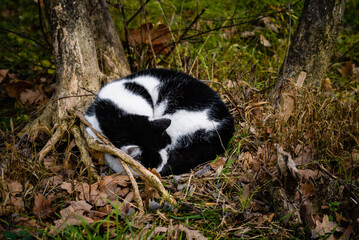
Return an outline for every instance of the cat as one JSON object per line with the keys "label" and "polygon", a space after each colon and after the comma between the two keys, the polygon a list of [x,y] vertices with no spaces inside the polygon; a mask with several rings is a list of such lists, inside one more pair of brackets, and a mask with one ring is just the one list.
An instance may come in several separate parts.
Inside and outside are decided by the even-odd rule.
{"label": "cat", "polygon": [[[95,130],[103,134],[118,148],[124,151],[142,164],[146,168],[154,168],[163,176],[174,174],[181,174],[186,172],[202,163],[215,159],[217,155],[223,153],[234,132],[234,119],[217,93],[204,83],[184,73],[166,69],[147,69],[114,81],[104,86],[97,95],[94,102],[87,110],[85,117]],[[116,172],[122,172],[123,168],[119,160],[110,154],[105,154],[105,162]],[[96,139],[95,133],[88,127],[86,131]]]}

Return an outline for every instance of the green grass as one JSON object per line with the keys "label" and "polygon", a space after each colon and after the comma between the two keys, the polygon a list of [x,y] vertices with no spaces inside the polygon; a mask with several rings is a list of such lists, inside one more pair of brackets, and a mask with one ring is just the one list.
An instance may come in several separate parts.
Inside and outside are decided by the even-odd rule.
{"label": "green grass", "polygon": [[[339,36],[335,55],[327,75],[336,91],[332,97],[323,97],[318,90],[303,94],[300,99],[299,113],[306,113],[306,120],[300,114],[285,125],[271,124],[268,119],[259,119],[251,105],[265,100],[276,79],[277,73],[285,56],[289,38],[293,37],[300,15],[303,1],[295,2],[288,8],[288,1],[248,1],[185,1],[149,1],[145,9],[129,23],[128,28],[136,28],[145,22],[153,23],[162,22],[171,28],[172,44],[182,35],[189,25],[202,10],[206,9],[194,26],[190,28],[183,41],[178,44],[173,53],[166,58],[162,54],[153,58],[147,45],[137,49],[126,47],[126,54],[132,61],[134,71],[149,67],[165,67],[184,71],[203,80],[210,80],[209,85],[220,93],[226,101],[233,100],[239,106],[233,112],[237,123],[248,123],[242,126],[238,124],[237,133],[229,145],[226,155],[228,162],[218,176],[203,177],[192,181],[191,186],[195,187],[195,191],[185,188],[177,198],[178,203],[173,210],[160,210],[161,215],[146,207],[147,213],[153,214],[152,228],[146,229],[133,227],[134,216],[122,216],[116,204],[115,210],[103,219],[91,224],[83,224],[79,226],[68,226],[56,236],[49,234],[50,228],[43,225],[44,230],[26,229],[16,233],[7,230],[9,239],[25,238],[31,232],[48,239],[126,239],[135,237],[143,231],[149,236],[157,226],[166,227],[181,224],[191,229],[195,229],[209,239],[261,239],[268,238],[303,239],[309,236],[310,229],[304,228],[289,229],[282,226],[282,219],[274,218],[272,222],[256,223],[254,217],[250,218],[246,215],[254,212],[249,200],[258,199],[266,206],[272,204],[266,200],[272,178],[267,175],[248,171],[240,154],[248,150],[255,156],[259,146],[266,142],[280,142],[293,154],[297,145],[312,143],[314,155],[318,162],[329,169],[341,182],[356,185],[358,169],[347,169],[344,164],[350,157],[350,151],[358,147],[348,133],[355,125],[355,121],[342,126],[342,120],[355,116],[348,113],[354,113],[355,101],[359,101],[359,95],[352,92],[359,87],[358,81],[353,77],[343,77],[338,70],[342,68],[344,62],[359,63],[359,37],[355,27],[359,25],[359,19],[357,11],[358,3],[353,0],[346,2],[346,10],[343,30]],[[5,47],[0,52],[0,69],[10,69],[10,72],[18,74],[18,78],[35,81],[44,75],[50,77],[53,72],[51,52],[28,38],[1,30],[0,44]],[[0,8],[2,14],[0,22],[4,28],[14,30],[46,45],[39,24],[38,10],[34,1],[22,0],[20,5],[7,0]],[[15,126],[27,120],[28,116],[21,108],[13,110],[14,102],[1,103],[0,129],[5,132],[10,131],[10,118],[14,120]],[[348,218],[347,206],[334,197],[329,199],[323,199],[322,205],[328,205],[328,210],[322,211],[333,219],[336,213]],[[122,41],[125,37],[123,22],[120,8],[110,7]],[[140,8],[140,1],[129,1],[123,1],[126,21]],[[39,169],[22,173],[33,185],[38,179],[35,173],[40,173]],[[268,29],[259,17],[269,16],[272,24],[278,28],[278,33]],[[173,179],[163,179],[164,185],[173,192],[177,191]],[[245,183],[250,185],[250,195],[248,199],[242,199]],[[169,239],[172,233],[160,233],[153,239]],[[260,110],[267,117],[271,107],[267,105]],[[271,46],[265,46],[260,42],[263,37],[268,40]],[[331,128],[342,130],[337,132],[329,131],[325,124],[332,124]],[[59,207],[63,207],[66,201],[58,200]],[[274,211],[270,208],[262,211],[264,214]],[[4,17],[6,10],[10,9],[9,17]],[[266,133],[267,128],[273,129],[273,134]],[[268,168],[273,167],[261,162],[261,166]],[[28,204],[26,209],[31,212],[32,205]],[[185,238],[183,231],[178,238]],[[303,167],[315,167],[314,163]],[[45,33],[50,32],[45,24]],[[308,133],[312,133],[311,138],[306,138]],[[12,178],[20,174],[13,172]],[[321,108],[324,104],[328,104],[326,108]],[[286,132],[291,127],[290,135]],[[251,131],[253,126],[257,132]],[[116,5],[117,1],[110,1]],[[251,33],[247,37],[244,33]]]}

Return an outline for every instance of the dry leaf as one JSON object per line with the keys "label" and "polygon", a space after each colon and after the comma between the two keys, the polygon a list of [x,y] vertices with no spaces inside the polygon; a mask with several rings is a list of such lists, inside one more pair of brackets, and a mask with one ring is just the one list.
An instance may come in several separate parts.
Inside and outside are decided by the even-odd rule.
{"label": "dry leaf", "polygon": [[309,178],[315,179],[320,176],[321,176],[321,172],[319,170],[303,169],[299,169],[299,172],[302,177],[306,179],[311,179]]}
{"label": "dry leaf", "polygon": [[155,31],[152,23],[145,23],[140,26],[136,29],[130,29],[129,44],[132,46],[137,46],[143,44],[152,45],[153,49],[156,54],[166,54],[169,52],[169,48],[168,43],[171,37],[169,28],[165,25],[161,23],[157,23],[157,28]]}
{"label": "dry leaf", "polygon": [[67,182],[63,182],[60,187],[65,190],[69,193],[71,194],[73,191],[74,190],[72,184]]}
{"label": "dry leaf", "polygon": [[265,27],[272,31],[276,32],[277,33],[279,32],[277,27],[274,24],[271,18],[269,17],[264,17],[260,20],[265,24]]}
{"label": "dry leaf", "polygon": [[240,33],[241,38],[242,37],[246,37],[255,36],[255,32],[254,31],[248,32],[250,31],[244,31]]}
{"label": "dry leaf", "polygon": [[216,170],[220,167],[222,167],[226,164],[227,158],[225,157],[218,157],[216,161],[212,163],[208,164],[212,167],[212,169]]}
{"label": "dry leaf", "polygon": [[7,84],[5,87],[5,89],[10,97],[14,98],[18,98],[19,97],[21,92],[25,91],[26,89],[30,89],[32,88],[32,84],[30,82],[24,81],[18,81],[16,82]]}
{"label": "dry leaf", "polygon": [[161,180],[161,176],[157,171],[155,168],[151,168],[153,169],[148,169],[151,173],[155,175],[159,180]]}
{"label": "dry leaf", "polygon": [[266,47],[271,47],[271,45],[269,41],[263,36],[265,35],[260,35],[260,43]]}
{"label": "dry leaf", "polygon": [[304,165],[309,163],[312,162],[312,152],[310,147],[308,146],[307,146],[303,148],[305,149],[301,149],[298,154],[298,157],[295,158],[294,161],[297,166],[300,165]]}
{"label": "dry leaf", "polygon": [[16,195],[17,194],[23,191],[23,187],[21,183],[15,180],[16,181],[11,181],[10,179],[10,183],[7,184],[7,188],[5,190],[12,194]]}
{"label": "dry leaf", "polygon": [[10,69],[0,69],[0,83],[4,80],[9,70]]}
{"label": "dry leaf", "polygon": [[98,161],[98,164],[103,165],[105,164],[104,158],[104,154],[103,152],[99,152],[92,149],[88,147],[86,148],[89,153],[91,154],[92,158]]}
{"label": "dry leaf", "polygon": [[[323,236],[327,234],[332,232],[337,226],[338,225],[334,222],[329,221],[329,219],[328,215],[324,215],[322,221],[316,220],[316,226],[314,230],[312,230],[312,237],[315,238],[320,237],[318,236]],[[338,228],[337,229],[338,231]]]}
{"label": "dry leaf", "polygon": [[62,230],[66,228],[66,226],[71,225],[79,225],[83,223],[84,222],[88,224],[92,223],[95,221],[94,220],[88,217],[84,216],[84,212],[88,211],[93,207],[84,201],[80,201],[76,202],[72,201],[70,206],[60,211],[61,219],[54,221],[55,225],[50,231],[50,234],[56,234],[57,232]]}
{"label": "dry leaf", "polygon": [[300,189],[302,193],[305,196],[303,197],[308,197],[314,195],[312,194],[316,192],[316,191],[313,183],[312,182],[306,183],[302,184]]}
{"label": "dry leaf", "polygon": [[[207,240],[207,238],[202,235],[198,230],[192,230],[187,227],[186,227],[181,224],[176,225],[167,227],[155,227],[151,233],[146,239],[153,239],[157,234],[166,233],[167,233],[170,239],[178,239],[183,231],[186,235],[186,239],[190,240],[194,239],[199,240]],[[147,231],[143,231],[140,235],[135,238],[137,239],[143,239],[147,233]],[[153,228],[152,226],[149,227]],[[147,227],[146,230],[148,229]]]}
{"label": "dry leaf", "polygon": [[341,72],[342,77],[349,77],[353,76],[354,72],[355,65],[352,62],[348,61],[350,62],[346,62],[344,66],[342,68],[340,72]]}
{"label": "dry leaf", "polygon": [[[102,179],[101,180],[99,184],[99,188],[100,192],[102,192],[108,195],[108,199],[112,201],[116,199],[117,196],[125,197],[128,192],[129,189],[127,187],[129,183],[129,179],[128,176],[124,175],[118,175],[114,177],[112,176],[106,176]],[[124,188],[128,190],[123,190],[123,192],[121,187],[126,187]]]}
{"label": "dry leaf", "polygon": [[30,105],[34,103],[38,103],[45,100],[47,98],[44,94],[39,92],[39,90],[35,89],[36,90],[30,89],[23,89],[25,90],[20,93],[20,99],[21,103],[25,105],[26,104],[30,104]]}
{"label": "dry leaf", "polygon": [[53,210],[50,205],[51,205],[51,200],[50,198],[46,199],[42,194],[37,194],[36,196],[35,194],[34,202],[33,213],[40,218],[45,218],[49,216],[53,211]]}
{"label": "dry leaf", "polygon": [[270,213],[270,214],[263,215],[259,217],[258,216],[257,223],[261,225],[262,224],[268,222],[270,223],[273,219],[275,215],[274,213]]}

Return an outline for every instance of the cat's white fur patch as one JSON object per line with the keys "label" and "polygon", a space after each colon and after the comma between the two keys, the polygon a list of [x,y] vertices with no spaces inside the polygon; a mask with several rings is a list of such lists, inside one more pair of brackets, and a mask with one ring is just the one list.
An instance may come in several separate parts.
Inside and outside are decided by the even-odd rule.
{"label": "cat's white fur patch", "polygon": [[101,99],[107,99],[112,101],[117,106],[121,109],[128,113],[133,114],[148,116],[153,116],[153,110],[151,106],[144,98],[140,97],[132,92],[127,90],[124,85],[125,81],[116,81],[106,85],[99,93],[98,96]]}
{"label": "cat's white fur patch", "polygon": [[[102,134],[102,132],[100,128],[98,120],[95,115],[91,116],[87,115],[85,115],[85,119],[90,123],[93,128],[93,129]],[[96,135],[88,126],[86,129],[86,130],[88,134],[89,134],[96,139],[101,142],[102,142]]]}
{"label": "cat's white fur patch", "polygon": [[171,119],[171,124],[166,131],[170,137],[172,142],[170,148],[174,148],[179,138],[190,134],[202,129],[202,130],[209,131],[215,130],[220,123],[209,119],[208,114],[210,109],[206,109],[202,111],[197,111],[179,110],[172,114],[166,114],[162,117]]}
{"label": "cat's white fur patch", "polygon": [[[117,173],[123,174],[127,174],[126,173],[119,159],[109,154],[105,154],[105,162],[111,169]],[[137,172],[135,172],[129,165],[132,174],[133,174],[134,177],[138,177],[139,176]]]}
{"label": "cat's white fur patch", "polygon": [[161,157],[162,161],[160,165],[156,168],[157,172],[161,172],[162,171],[164,166],[167,164],[168,158],[168,154],[166,150],[164,149],[163,149],[159,151],[159,153]]}

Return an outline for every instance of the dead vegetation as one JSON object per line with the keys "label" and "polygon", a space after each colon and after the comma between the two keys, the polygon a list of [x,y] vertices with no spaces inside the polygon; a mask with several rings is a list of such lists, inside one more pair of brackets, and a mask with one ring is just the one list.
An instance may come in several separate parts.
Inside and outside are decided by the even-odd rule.
{"label": "dead vegetation", "polygon": [[[177,238],[181,234],[189,239],[222,238],[315,238],[324,236],[339,239],[347,239],[358,230],[358,189],[357,185],[358,159],[357,139],[359,122],[357,101],[346,96],[344,92],[332,90],[329,97],[323,98],[323,91],[309,91],[304,89],[296,96],[297,109],[286,121],[266,103],[258,92],[248,89],[247,93],[252,95],[253,101],[243,105],[241,113],[236,109],[232,110],[245,117],[239,121],[239,129],[226,155],[187,174],[169,177],[161,181],[177,203],[163,201],[159,191],[150,184],[137,180],[140,197],[143,201],[143,208],[138,202],[129,177],[109,174],[109,170],[104,167],[101,155],[94,153],[96,169],[99,169],[99,179],[94,181],[87,177],[86,170],[79,162],[79,151],[71,138],[58,144],[41,163],[36,160],[36,147],[25,141],[19,141],[14,132],[7,136],[5,152],[1,155],[2,169],[1,189],[2,197],[1,216],[7,216],[6,222],[31,228],[34,234],[44,230],[46,235],[54,234],[58,231],[63,235],[67,225],[77,225],[88,226],[91,231],[110,232],[115,235],[116,225],[126,223],[132,232],[124,231],[122,236],[142,238],[158,235]],[[41,142],[47,142],[48,137],[43,133],[37,141],[41,147]],[[7,230],[6,225],[1,225],[2,230]]]}
{"label": "dead vegetation", "polygon": [[[203,53],[209,51],[204,44],[195,49],[186,41],[178,46],[167,66],[177,62],[184,71],[203,79],[223,96],[236,120],[237,131],[226,153],[211,163],[205,164],[187,174],[162,178],[155,172],[149,173],[150,178],[134,179],[130,176],[114,175],[103,163],[103,151],[127,158],[110,146],[92,144],[96,151],[87,148],[89,142],[79,142],[81,131],[74,126],[82,125],[79,117],[68,123],[69,128],[64,130],[56,143],[48,145],[46,156],[40,161],[38,156],[46,143],[57,134],[49,128],[39,133],[33,143],[26,138],[16,137],[20,129],[11,122],[8,132],[0,132],[0,168],[1,172],[0,187],[1,200],[0,213],[0,231],[19,239],[22,229],[39,238],[72,239],[93,237],[143,239],[157,238],[216,239],[347,239],[354,238],[359,232],[358,195],[359,141],[358,71],[351,62],[335,65],[336,82],[332,84],[329,78],[325,79],[321,88],[298,89],[290,84],[287,97],[290,101],[279,111],[274,110],[267,98],[275,71],[273,67],[280,55],[281,41],[263,33],[269,29],[277,33],[283,27],[280,22],[271,18],[271,14],[262,22],[257,19],[259,26],[247,31],[236,28],[241,22],[225,29],[223,34],[225,39],[237,36],[245,40],[239,43],[248,46],[248,52],[238,52],[242,46],[236,43],[227,47],[223,42],[223,56],[211,55],[209,61]],[[135,53],[132,59],[136,68],[147,67],[152,59],[164,61],[161,55],[172,51],[169,32],[172,38],[176,37],[170,25],[146,23],[131,29],[127,47]],[[40,80],[36,85],[1,72],[0,86],[27,108],[30,104],[46,104],[53,90],[53,82]],[[267,64],[256,64],[250,48],[254,43]],[[205,34],[196,30],[186,39],[200,42],[204,39],[190,38],[198,34],[216,43],[220,37],[210,39],[211,30]],[[195,24],[203,12],[198,12],[185,27],[187,32]],[[206,20],[197,23],[215,29],[213,22]],[[244,63],[239,64],[235,60],[238,55]],[[89,177],[90,165],[94,178]],[[150,182],[163,183],[155,187]],[[348,84],[339,84],[341,80],[346,80]],[[187,33],[181,32],[181,41]],[[287,12],[281,8],[278,13]],[[256,35],[260,41],[256,44]]]}

